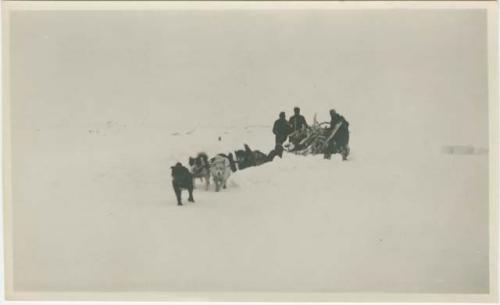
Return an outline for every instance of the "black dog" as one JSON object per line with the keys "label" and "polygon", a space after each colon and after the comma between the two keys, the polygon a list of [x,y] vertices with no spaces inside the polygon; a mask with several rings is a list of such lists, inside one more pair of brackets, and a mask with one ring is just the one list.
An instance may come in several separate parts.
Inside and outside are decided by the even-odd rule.
{"label": "black dog", "polygon": [[269,161],[270,161],[267,155],[258,150],[253,150],[246,144],[244,144],[244,150],[239,150],[235,151],[238,167],[239,170],[254,166],[258,166]]}
{"label": "black dog", "polygon": [[182,189],[187,189],[189,193],[188,201],[194,202],[193,193],[193,176],[186,167],[182,166],[181,162],[176,164],[176,165],[171,167],[172,173],[172,183],[174,190],[177,199],[178,205],[182,205],[181,198],[181,193]]}

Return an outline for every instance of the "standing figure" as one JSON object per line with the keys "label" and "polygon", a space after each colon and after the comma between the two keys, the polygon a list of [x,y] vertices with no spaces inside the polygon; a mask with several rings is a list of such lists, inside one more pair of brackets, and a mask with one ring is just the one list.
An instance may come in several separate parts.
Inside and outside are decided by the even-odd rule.
{"label": "standing figure", "polygon": [[291,131],[291,127],[286,118],[285,112],[280,112],[279,117],[274,123],[272,131],[275,136],[275,146],[274,150],[270,153],[269,158],[271,160],[276,156],[282,157],[283,151],[283,143],[287,140],[288,136]]}
{"label": "standing figure", "polygon": [[294,115],[290,118],[289,122],[290,122],[292,128],[292,132],[300,130],[304,130],[303,129],[308,127],[308,125],[303,115],[300,114],[300,109],[299,107],[295,107],[294,110]]}
{"label": "standing figure", "polygon": [[295,106],[294,111],[294,115],[290,118],[289,122],[291,126],[292,130],[291,128],[290,140],[294,146],[294,150],[298,149],[298,145],[305,135],[305,131],[308,127],[308,125],[304,117],[300,113],[300,108]]}
{"label": "standing figure", "polygon": [[329,132],[330,133],[327,139],[327,145],[324,156],[325,159],[330,159],[331,154],[340,153],[342,156],[342,160],[345,161],[350,152],[349,145],[349,123],[343,116],[339,114],[333,109],[330,112],[331,119],[330,123]]}

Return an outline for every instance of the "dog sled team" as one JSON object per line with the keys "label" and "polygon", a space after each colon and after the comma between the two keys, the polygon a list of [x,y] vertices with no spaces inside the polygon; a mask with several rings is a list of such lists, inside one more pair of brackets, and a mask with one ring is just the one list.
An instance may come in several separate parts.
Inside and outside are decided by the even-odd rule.
{"label": "dog sled team", "polygon": [[194,179],[200,179],[205,185],[205,189],[208,190],[212,179],[215,186],[215,191],[219,192],[221,188],[225,189],[227,186],[227,181],[232,172],[254,166],[261,165],[269,160],[267,155],[258,150],[253,150],[246,144],[244,144],[244,149],[237,150],[233,153],[225,154],[220,153],[210,159],[207,154],[203,152],[194,157],[189,157],[188,163],[190,168],[185,167],[179,162],[174,166],[171,167],[173,180],[172,183],[177,200],[178,205],[182,205],[181,192],[185,188],[189,193],[188,201],[194,202],[193,194],[194,184]]}
{"label": "dog sled team", "polygon": [[211,178],[215,185],[215,191],[219,192],[221,188],[226,189],[227,181],[232,172],[272,161],[277,156],[281,158],[284,150],[298,154],[323,154],[325,159],[331,159],[331,155],[338,153],[342,156],[342,160],[346,161],[350,152],[349,145],[349,122],[334,109],[330,110],[330,122],[318,123],[315,116],[312,126],[308,125],[303,115],[300,114],[300,108],[295,107],[293,116],[287,121],[285,112],[280,112],[279,117],[274,123],[272,131],[275,136],[275,148],[268,154],[252,149],[244,143],[244,149],[235,150],[236,161],[233,154],[218,154],[210,159],[206,153],[200,153],[195,157],[189,157],[189,169],[185,167],[179,162],[171,167],[173,179],[172,183],[178,204],[182,206],[181,193],[184,188],[189,194],[188,201],[193,202],[194,179],[198,178],[205,182],[205,189],[209,190]]}

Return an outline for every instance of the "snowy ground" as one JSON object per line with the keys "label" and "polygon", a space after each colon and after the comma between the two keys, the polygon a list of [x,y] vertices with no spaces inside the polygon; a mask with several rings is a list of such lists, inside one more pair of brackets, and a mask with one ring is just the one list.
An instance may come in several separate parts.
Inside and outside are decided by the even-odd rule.
{"label": "snowy ground", "polygon": [[186,163],[189,156],[203,150],[210,154],[234,151],[246,143],[267,153],[274,144],[268,126],[169,129],[155,128],[133,128],[112,121],[93,129],[51,130],[24,130],[14,140],[14,251],[15,289],[22,290],[113,290],[209,291],[397,292],[480,293],[488,290],[488,154],[462,155],[443,154],[440,146],[400,140],[397,145],[388,140],[375,148],[372,141],[361,141],[353,131],[351,160],[343,163],[338,155],[328,162],[320,156],[297,156],[289,154],[271,163],[237,172],[230,177],[227,191],[204,190],[200,181],[194,195],[196,203],[177,208],[170,182],[170,166],[179,161]]}
{"label": "snowy ground", "polygon": [[[175,3],[171,9],[132,10],[58,9],[16,10],[6,15],[9,22],[5,116],[12,139],[12,221],[13,261],[14,291],[190,291],[377,292],[480,293],[488,291],[488,145],[491,104],[487,33],[487,11],[480,9],[406,9],[397,5],[388,9],[220,9],[179,10]],[[317,112],[319,121],[329,120],[328,111],[333,107],[350,122],[352,156],[349,161],[287,155],[275,162],[235,173],[230,177],[227,190],[217,193],[199,188],[194,193],[196,203],[178,208],[171,185],[170,166],[203,150],[210,155],[242,149],[245,143],[266,153],[275,145],[270,126],[282,110],[289,116],[296,105],[309,123]],[[474,146],[476,154],[447,154],[454,145]]]}

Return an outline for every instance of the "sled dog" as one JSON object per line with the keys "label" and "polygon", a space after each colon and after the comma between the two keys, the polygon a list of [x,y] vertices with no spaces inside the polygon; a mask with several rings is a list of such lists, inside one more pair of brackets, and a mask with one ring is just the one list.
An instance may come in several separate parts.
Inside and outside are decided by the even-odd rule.
{"label": "sled dog", "polygon": [[176,197],[178,206],[182,205],[181,195],[182,189],[187,189],[189,193],[188,201],[194,202],[193,193],[193,177],[189,170],[180,163],[175,164],[177,165],[171,167],[172,175],[172,184]]}
{"label": "sled dog", "polygon": [[228,158],[221,155],[218,155],[210,159],[210,172],[213,178],[215,184],[215,188],[216,192],[220,191],[221,185],[225,190],[227,180],[231,173],[231,169],[230,162]]}
{"label": "sled dog", "polygon": [[189,157],[189,163],[191,171],[192,174],[194,178],[198,178],[203,181],[204,179],[205,181],[205,186],[206,190],[208,190],[210,182],[210,165],[209,163],[207,154],[203,152],[200,152],[194,159],[193,157]]}

